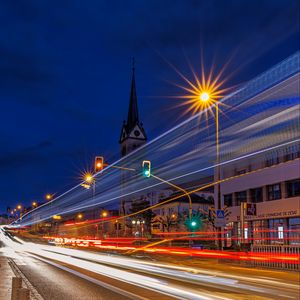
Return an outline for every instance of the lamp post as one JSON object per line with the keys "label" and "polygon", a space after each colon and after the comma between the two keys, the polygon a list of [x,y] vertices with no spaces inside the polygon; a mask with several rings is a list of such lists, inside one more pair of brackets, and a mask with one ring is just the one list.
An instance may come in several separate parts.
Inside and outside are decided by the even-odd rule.
{"label": "lamp post", "polygon": [[[220,180],[221,176],[220,171],[220,161],[219,140],[219,106],[218,101],[215,101],[211,100],[210,94],[207,92],[202,92],[199,97],[200,101],[205,104],[204,107],[208,107],[211,103],[215,108],[215,118],[216,138],[216,162],[217,166],[216,173],[216,177],[217,185],[216,183],[217,191],[217,209],[221,209],[222,208],[221,201]],[[218,228],[218,246],[221,251],[222,249],[221,230],[222,229]]]}

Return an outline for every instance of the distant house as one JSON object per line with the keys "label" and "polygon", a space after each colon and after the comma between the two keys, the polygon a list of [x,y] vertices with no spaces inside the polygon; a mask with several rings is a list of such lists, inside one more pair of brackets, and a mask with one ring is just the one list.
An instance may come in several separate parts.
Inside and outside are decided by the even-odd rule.
{"label": "distant house", "polygon": [[[172,201],[167,201],[180,196],[180,193],[176,192],[165,198],[160,200],[159,203],[163,203],[158,207],[152,210],[155,215],[152,220],[152,233],[165,232],[187,231],[184,223],[188,216],[189,212],[189,200],[186,196],[182,196]],[[193,215],[207,216],[210,208],[214,205],[213,193],[207,192],[197,193],[191,194],[192,206]],[[205,224],[204,227],[208,227]]]}
{"label": "distant house", "polygon": [[9,223],[10,220],[6,214],[2,214],[4,215],[0,215],[0,225],[4,225]]}

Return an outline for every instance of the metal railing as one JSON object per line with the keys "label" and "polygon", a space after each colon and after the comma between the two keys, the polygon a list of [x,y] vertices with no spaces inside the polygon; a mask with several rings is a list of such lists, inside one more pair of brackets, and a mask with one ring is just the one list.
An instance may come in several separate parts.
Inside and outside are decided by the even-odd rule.
{"label": "metal railing", "polygon": [[[251,247],[251,251],[254,252],[261,253],[265,253],[266,258],[270,257],[275,254],[284,254],[291,255],[300,256],[300,245],[252,245]],[[300,270],[300,265],[296,263],[294,263],[288,260],[285,262],[280,262],[269,259],[271,260],[257,261],[253,261],[251,262],[252,266],[258,266],[272,268],[280,269],[293,270]]]}

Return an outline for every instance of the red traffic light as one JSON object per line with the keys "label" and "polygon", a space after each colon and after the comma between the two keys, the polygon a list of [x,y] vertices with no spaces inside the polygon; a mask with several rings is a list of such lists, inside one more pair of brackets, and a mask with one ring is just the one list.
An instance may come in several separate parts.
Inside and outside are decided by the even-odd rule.
{"label": "red traffic light", "polygon": [[102,171],[102,170],[104,166],[104,158],[101,156],[96,156],[95,159],[94,169],[96,173]]}

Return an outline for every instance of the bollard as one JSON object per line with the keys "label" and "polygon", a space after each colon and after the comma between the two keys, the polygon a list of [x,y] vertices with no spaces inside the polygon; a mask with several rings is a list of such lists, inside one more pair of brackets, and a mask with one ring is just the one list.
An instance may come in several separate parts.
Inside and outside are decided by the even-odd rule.
{"label": "bollard", "polygon": [[29,289],[25,288],[19,288],[17,292],[17,300],[29,300],[30,298],[30,293]]}
{"label": "bollard", "polygon": [[18,300],[18,291],[21,287],[22,289],[22,279],[18,277],[13,277],[12,280],[12,287],[11,296],[11,300]]}

